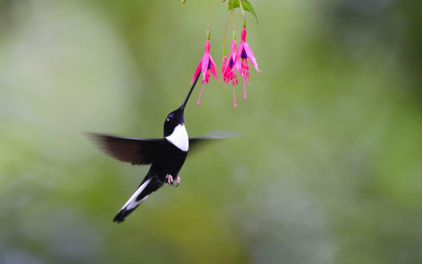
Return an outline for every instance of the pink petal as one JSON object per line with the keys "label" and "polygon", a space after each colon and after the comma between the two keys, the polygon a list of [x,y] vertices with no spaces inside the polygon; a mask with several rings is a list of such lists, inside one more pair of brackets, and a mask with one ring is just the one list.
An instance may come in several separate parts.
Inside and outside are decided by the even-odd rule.
{"label": "pink petal", "polygon": [[251,49],[247,43],[245,43],[245,48],[244,46],[247,55],[249,59],[253,65],[256,69],[256,70],[260,72],[260,69],[259,71],[258,66],[254,55]]}
{"label": "pink petal", "polygon": [[233,40],[231,43],[231,54],[236,52],[236,40]]}
{"label": "pink petal", "polygon": [[219,83],[222,78],[225,79],[225,83],[226,81],[227,75],[226,77],[227,68],[229,64],[226,56],[223,56],[222,63],[222,77],[219,81]]}
{"label": "pink petal", "polygon": [[233,70],[234,69],[236,69],[242,76],[242,72],[241,63],[238,59],[235,63]]}
{"label": "pink petal", "polygon": [[200,62],[195,72],[191,82],[190,84],[192,84],[195,80],[197,76],[201,69],[201,59]]}
{"label": "pink petal", "polygon": [[216,70],[221,74],[219,70],[217,68],[211,56],[209,54],[210,62],[211,60],[210,70],[214,77],[218,80],[219,80],[216,74],[216,73],[215,69]]}
{"label": "pink petal", "polygon": [[223,75],[222,75],[226,83],[230,80],[230,77],[229,72],[230,74],[230,69],[228,67],[228,65],[223,73]]}
{"label": "pink petal", "polygon": [[[235,74],[236,76],[235,70],[236,54],[234,53],[232,54],[231,54],[228,61],[227,62],[225,70],[222,72],[226,82],[228,83],[233,77],[231,77]],[[232,58],[233,62],[232,69],[230,66],[230,61]]]}
{"label": "pink petal", "polygon": [[211,66],[210,71],[215,78],[219,81],[220,81],[217,76],[216,73],[215,69],[216,71],[217,69],[218,68]]}
{"label": "pink petal", "polygon": [[222,74],[224,72],[227,66],[228,62],[227,61],[227,57],[225,56],[223,56],[222,61]]}
{"label": "pink petal", "polygon": [[241,42],[244,41],[245,43],[246,39],[246,36],[247,32],[245,28],[243,28],[241,32]]}
{"label": "pink petal", "polygon": [[241,75],[242,74],[241,69],[241,58],[242,50],[244,46],[245,42],[241,41],[239,45],[236,53],[235,68],[235,69],[239,71]]}
{"label": "pink petal", "polygon": [[205,45],[205,53],[209,53],[210,51],[210,41],[208,40],[206,40]]}
{"label": "pink petal", "polygon": [[[204,54],[203,58],[202,59],[201,68],[203,76],[203,79],[206,79],[206,75],[209,61],[208,58],[209,57],[208,54]],[[207,80],[206,82],[208,82]]]}

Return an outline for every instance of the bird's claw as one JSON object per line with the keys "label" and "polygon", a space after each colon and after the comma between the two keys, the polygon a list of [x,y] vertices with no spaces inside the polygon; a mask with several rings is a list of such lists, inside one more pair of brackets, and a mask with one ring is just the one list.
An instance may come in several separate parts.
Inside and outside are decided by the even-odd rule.
{"label": "bird's claw", "polygon": [[168,185],[172,185],[173,183],[173,178],[169,173],[166,178],[167,178],[167,181]]}
{"label": "bird's claw", "polygon": [[174,187],[178,187],[180,183],[180,177],[177,176],[175,179],[175,182],[174,180],[173,185]]}
{"label": "bird's claw", "polygon": [[175,187],[178,187],[180,183],[180,177],[177,176],[174,181],[173,177],[169,174],[166,176],[167,182],[168,183],[166,184],[171,185]]}

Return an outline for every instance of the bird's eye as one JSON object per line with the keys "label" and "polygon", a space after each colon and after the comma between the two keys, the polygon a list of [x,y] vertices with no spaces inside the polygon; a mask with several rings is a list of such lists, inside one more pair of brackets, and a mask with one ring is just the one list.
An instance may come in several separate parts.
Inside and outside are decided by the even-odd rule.
{"label": "bird's eye", "polygon": [[169,114],[167,118],[167,122],[168,121],[172,119],[174,115],[173,114]]}

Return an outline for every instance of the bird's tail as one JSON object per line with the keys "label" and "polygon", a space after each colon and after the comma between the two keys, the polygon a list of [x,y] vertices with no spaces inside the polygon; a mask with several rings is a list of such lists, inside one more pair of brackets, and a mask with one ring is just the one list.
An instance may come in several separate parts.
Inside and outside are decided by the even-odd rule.
{"label": "bird's tail", "polygon": [[126,217],[134,210],[145,200],[147,199],[150,194],[158,189],[163,186],[163,183],[154,177],[153,177],[149,179],[148,179],[142,183],[136,191],[120,210],[116,216],[115,217],[113,221],[119,223],[125,220]]}

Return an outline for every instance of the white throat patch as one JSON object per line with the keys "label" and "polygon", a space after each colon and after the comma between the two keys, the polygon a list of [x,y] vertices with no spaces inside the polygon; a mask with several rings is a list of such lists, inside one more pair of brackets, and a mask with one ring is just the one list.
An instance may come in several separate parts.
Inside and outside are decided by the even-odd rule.
{"label": "white throat patch", "polygon": [[189,148],[189,141],[187,132],[184,125],[182,124],[177,126],[176,126],[173,132],[170,136],[166,137],[166,139],[181,150],[186,152]]}

